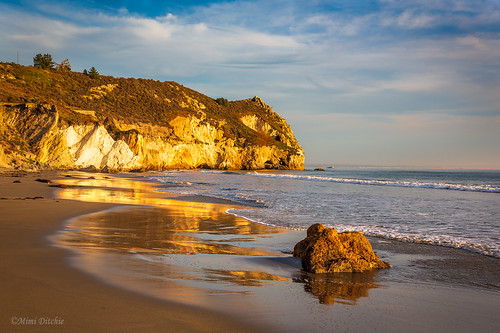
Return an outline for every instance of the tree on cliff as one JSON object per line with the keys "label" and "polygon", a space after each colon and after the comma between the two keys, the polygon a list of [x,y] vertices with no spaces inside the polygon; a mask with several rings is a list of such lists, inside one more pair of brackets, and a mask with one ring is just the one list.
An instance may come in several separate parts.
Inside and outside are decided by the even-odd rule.
{"label": "tree on cliff", "polygon": [[51,55],[49,54],[38,54],[33,58],[33,62],[35,67],[39,67],[43,69],[52,69],[54,65],[54,62]]}
{"label": "tree on cliff", "polygon": [[99,76],[99,72],[97,71],[95,67],[91,67],[91,69],[86,73],[90,78],[95,79]]}

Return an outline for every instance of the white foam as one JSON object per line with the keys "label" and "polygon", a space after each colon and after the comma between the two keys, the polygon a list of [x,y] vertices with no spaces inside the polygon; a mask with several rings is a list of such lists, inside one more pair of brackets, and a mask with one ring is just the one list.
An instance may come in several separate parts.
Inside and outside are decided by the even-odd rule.
{"label": "white foam", "polygon": [[[421,244],[426,244],[463,249],[500,259],[500,244],[493,244],[479,243],[467,238],[447,235],[436,235],[409,233],[398,231],[385,226],[352,226],[337,224],[326,224],[327,227],[334,228],[339,232],[350,231],[355,231],[360,232],[367,236],[377,237],[405,242]],[[246,219],[252,222],[277,227],[294,230],[306,230],[308,226],[287,225],[283,223],[275,223],[254,217],[250,218],[241,210],[229,209],[225,213],[235,216]]]}
{"label": "white foam", "polygon": [[468,191],[480,192],[500,193],[500,187],[498,186],[486,184],[459,184],[439,182],[400,181],[374,180],[332,177],[309,176],[286,174],[281,174],[257,173],[248,174],[260,177],[278,178],[310,181],[327,182],[342,183],[364,185],[386,186],[420,188],[441,189],[451,190]]}

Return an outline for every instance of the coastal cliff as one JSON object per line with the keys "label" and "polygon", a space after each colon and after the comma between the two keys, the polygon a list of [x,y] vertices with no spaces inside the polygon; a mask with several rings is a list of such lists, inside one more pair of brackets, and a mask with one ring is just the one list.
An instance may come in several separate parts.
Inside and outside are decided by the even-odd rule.
{"label": "coastal cliff", "polygon": [[155,170],[179,168],[240,169],[303,169],[304,154],[287,123],[258,97],[244,100],[223,103],[173,82],[162,82],[150,80],[115,78],[107,76],[92,79],[83,74],[66,71],[53,71],[11,64],[0,63],[0,120],[0,166],[44,168],[93,168],[112,171],[141,170]]}

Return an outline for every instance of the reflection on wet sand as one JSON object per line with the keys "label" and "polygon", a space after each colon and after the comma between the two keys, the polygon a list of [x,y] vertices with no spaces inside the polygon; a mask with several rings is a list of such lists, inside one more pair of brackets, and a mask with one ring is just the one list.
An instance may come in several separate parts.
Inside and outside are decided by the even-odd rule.
{"label": "reflection on wet sand", "polygon": [[347,273],[325,274],[313,274],[303,272],[301,276],[294,279],[295,282],[304,283],[304,289],[317,297],[321,304],[333,305],[335,302],[339,303],[353,305],[357,304],[358,299],[369,296],[369,290],[377,287],[375,280],[375,276],[376,272],[360,273]]}
{"label": "reflection on wet sand", "polygon": [[257,237],[265,237],[278,231],[259,224],[249,224],[246,220],[225,214],[223,211],[213,210],[204,211],[187,209],[176,207],[170,209],[139,206],[140,207],[114,209],[73,219],[65,230],[65,244],[86,247],[139,252],[153,252],[179,254],[195,254],[199,253],[214,254],[253,255],[260,256],[277,255],[277,253],[250,246]]}
{"label": "reflection on wet sand", "polygon": [[[77,265],[105,279],[111,279],[113,283],[157,297],[205,306],[218,302],[214,295],[246,295],[254,289],[273,286],[287,290],[297,287],[317,297],[322,304],[340,303],[354,305],[359,298],[368,296],[369,289],[375,288],[374,274],[320,275],[302,273],[290,254],[283,254],[282,245],[292,250],[297,233],[252,222],[224,213],[233,206],[204,202],[175,201],[175,195],[158,192],[153,184],[138,180],[116,177],[109,179],[95,175],[94,179],[69,177],[58,182],[69,186],[58,190],[57,197],[65,199],[106,202],[126,205],[100,212],[73,218],[55,238],[58,245],[74,249],[78,254]],[[253,260],[247,258],[263,258]]]}
{"label": "reflection on wet sand", "polygon": [[263,272],[240,271],[236,271],[219,269],[206,269],[205,271],[207,275],[213,278],[218,280],[230,282],[234,284],[244,286],[261,287],[265,285],[264,281],[291,281],[291,279],[285,277]]}

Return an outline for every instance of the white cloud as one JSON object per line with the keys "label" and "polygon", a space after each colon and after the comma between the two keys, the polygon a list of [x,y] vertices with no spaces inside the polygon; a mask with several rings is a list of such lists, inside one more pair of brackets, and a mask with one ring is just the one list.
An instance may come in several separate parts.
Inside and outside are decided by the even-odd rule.
{"label": "white cloud", "polygon": [[411,11],[405,11],[397,18],[397,22],[398,26],[405,28],[427,28],[433,26],[435,19],[429,15],[425,14],[416,14]]}
{"label": "white cloud", "polygon": [[141,18],[131,17],[123,20],[120,24],[124,27],[124,32],[129,34],[143,41],[143,43],[149,44],[150,43],[160,43],[170,38],[175,27],[167,21],[162,21],[155,19]]}
{"label": "white cloud", "polygon": [[488,46],[485,42],[485,41],[477,37],[473,36],[464,36],[466,37],[461,37],[457,38],[457,43],[463,45],[468,46],[472,46],[474,49],[479,50],[482,52],[488,52]]}

